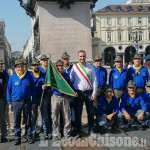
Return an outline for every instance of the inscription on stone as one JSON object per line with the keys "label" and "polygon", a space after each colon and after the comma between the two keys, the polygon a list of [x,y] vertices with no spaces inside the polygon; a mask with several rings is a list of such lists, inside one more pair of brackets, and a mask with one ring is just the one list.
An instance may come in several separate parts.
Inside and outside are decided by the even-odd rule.
{"label": "inscription on stone", "polygon": [[[67,51],[71,56],[71,60],[73,61],[77,60],[77,53],[80,49],[84,49],[88,51],[90,50],[91,51],[91,41],[90,22],[90,18],[88,15],[82,14],[84,12],[83,8],[84,9],[88,10],[90,8],[87,7],[89,4],[85,7],[85,6],[74,4],[76,5],[73,5],[71,10],[67,9],[59,9],[58,5],[51,5],[48,9],[46,4],[46,6],[41,6],[39,10],[40,14],[41,14],[40,19],[40,31],[41,39],[44,39],[40,42],[41,44],[41,48],[43,52],[44,53],[48,53],[48,48],[51,52],[49,53],[54,54],[54,59],[57,60],[61,56],[64,51]],[[89,57],[92,57],[91,53],[90,51]]]}

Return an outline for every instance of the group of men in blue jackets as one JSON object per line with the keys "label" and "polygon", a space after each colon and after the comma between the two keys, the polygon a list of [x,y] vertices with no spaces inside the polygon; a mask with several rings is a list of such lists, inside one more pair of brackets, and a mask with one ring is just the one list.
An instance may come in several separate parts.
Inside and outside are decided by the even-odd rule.
{"label": "group of men in blue jackets", "polygon": [[[0,76],[0,85],[2,85],[2,89],[5,89],[5,94],[7,87],[7,97],[3,94],[0,98],[2,99],[0,102],[0,110],[4,115],[5,104],[1,103],[7,101],[9,106],[9,110],[14,111],[14,121],[15,145],[19,145],[21,142],[21,114],[23,110],[24,120],[25,118],[26,139],[31,145],[34,141],[33,135],[36,135],[37,128],[38,106],[40,109],[42,131],[43,130],[46,138],[51,137],[51,132],[55,141],[61,139],[59,135],[60,133],[60,126],[62,126],[64,137],[68,139],[71,137],[71,124],[77,132],[78,137],[82,137],[81,117],[82,115],[83,103],[85,102],[88,115],[89,129],[89,135],[94,137],[94,112],[96,115],[97,123],[100,133],[107,133],[108,123],[112,121],[111,132],[120,133],[119,125],[119,121],[123,120],[124,130],[127,131],[133,124],[136,129],[139,125],[143,130],[150,126],[149,114],[150,110],[150,79],[148,69],[141,65],[142,59],[140,55],[136,54],[133,58],[133,66],[127,70],[123,68],[123,61],[120,56],[116,56],[115,61],[115,68],[109,72],[109,84],[107,84],[107,78],[108,74],[106,69],[102,65],[102,57],[98,55],[95,57],[93,66],[85,62],[86,58],[86,52],[82,50],[78,52],[79,63],[73,66],[69,64],[69,56],[66,52],[61,56],[63,57],[56,62],[56,68],[58,71],[68,83],[75,93],[75,97],[74,99],[59,91],[53,88],[47,87],[44,85],[46,76],[49,58],[45,55],[42,55],[39,60],[35,58],[32,62],[32,70],[31,72],[25,69],[23,60],[17,60],[15,63],[15,73],[7,79],[9,77]],[[6,142],[7,140],[5,130],[5,119],[3,115],[1,117],[1,141]],[[5,71],[0,68],[0,75]],[[93,103],[95,103],[95,113]],[[1,60],[0,62],[1,66],[3,63]],[[62,125],[59,125],[60,121]],[[75,110],[75,113],[72,111]]]}
{"label": "group of men in blue jackets", "polygon": [[133,58],[133,66],[131,67],[127,70],[123,68],[123,61],[121,57],[117,55],[114,61],[115,63],[115,67],[114,69],[110,71],[109,78],[109,85],[106,85],[107,79],[107,70],[102,67],[101,66],[102,58],[98,56],[96,58],[95,56],[95,61],[94,68],[96,73],[98,85],[98,90],[99,88],[102,93],[102,90],[100,89],[104,89],[102,94],[100,96],[97,101],[97,114],[98,124],[100,127],[100,132],[102,133],[106,133],[108,126],[108,122],[113,121],[112,126],[111,128],[112,132],[120,132],[119,127],[118,129],[119,123],[119,121],[122,120],[124,125],[124,131],[128,131],[133,123],[136,130],[139,126],[143,130],[145,130],[150,125],[149,118],[150,118],[149,114],[150,110],[149,107],[150,101],[149,96],[150,88],[149,73],[146,67],[142,66],[141,64],[142,58],[139,54],[135,54]]}

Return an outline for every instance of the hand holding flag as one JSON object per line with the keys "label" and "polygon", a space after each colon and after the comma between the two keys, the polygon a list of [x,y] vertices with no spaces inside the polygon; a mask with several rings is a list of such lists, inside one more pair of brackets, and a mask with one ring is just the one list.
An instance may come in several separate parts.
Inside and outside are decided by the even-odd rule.
{"label": "hand holding flag", "polygon": [[55,89],[62,93],[64,93],[64,94],[76,97],[77,95],[74,91],[66,81],[60,73],[55,67],[52,63],[50,59],[47,72],[47,80],[46,85],[49,86],[50,86]]}

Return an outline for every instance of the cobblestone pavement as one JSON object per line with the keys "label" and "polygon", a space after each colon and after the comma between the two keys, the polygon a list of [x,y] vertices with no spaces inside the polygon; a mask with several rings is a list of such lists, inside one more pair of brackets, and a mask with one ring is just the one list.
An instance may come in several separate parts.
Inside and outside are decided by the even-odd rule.
{"label": "cobblestone pavement", "polygon": [[[150,129],[148,129],[145,131],[137,130],[139,131],[134,131],[132,127],[130,132],[125,132],[121,129],[120,128],[121,132],[120,134],[112,134],[108,128],[108,134],[100,135],[101,134],[97,133],[97,138],[95,139],[89,139],[87,132],[88,128],[87,123],[87,116],[85,106],[83,112],[83,117],[82,121],[83,125],[83,133],[84,137],[75,141],[70,142],[62,141],[61,146],[59,147],[55,147],[58,145],[53,145],[52,142],[52,140],[44,141],[41,135],[39,138],[37,138],[34,144],[29,144],[25,142],[25,139],[22,139],[22,144],[19,146],[14,146],[14,136],[12,135],[8,135],[8,140],[9,138],[10,142],[4,143],[0,143],[0,150],[47,150],[94,150],[150,150]],[[13,117],[13,113],[9,113],[12,114],[9,116]],[[40,120],[37,122],[40,123]],[[128,144],[126,147],[125,144]]]}

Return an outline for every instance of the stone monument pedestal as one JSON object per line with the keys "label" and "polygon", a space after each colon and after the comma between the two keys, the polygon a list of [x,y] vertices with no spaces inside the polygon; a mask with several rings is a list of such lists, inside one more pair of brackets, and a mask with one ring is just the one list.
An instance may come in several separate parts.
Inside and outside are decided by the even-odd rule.
{"label": "stone monument pedestal", "polygon": [[66,8],[61,8],[60,10],[60,5],[56,2],[37,1],[35,9],[36,15],[39,19],[39,23],[40,43],[40,48],[41,54],[51,54],[52,56],[52,61],[55,61],[54,62],[61,57],[62,54],[65,50],[70,56],[70,61],[73,62],[78,62],[78,57],[77,52],[80,50],[85,50],[87,54],[87,61],[91,61],[92,59],[92,40],[91,35],[90,14],[90,7],[91,3],[89,2],[74,2],[76,3],[70,5],[70,9]]}

